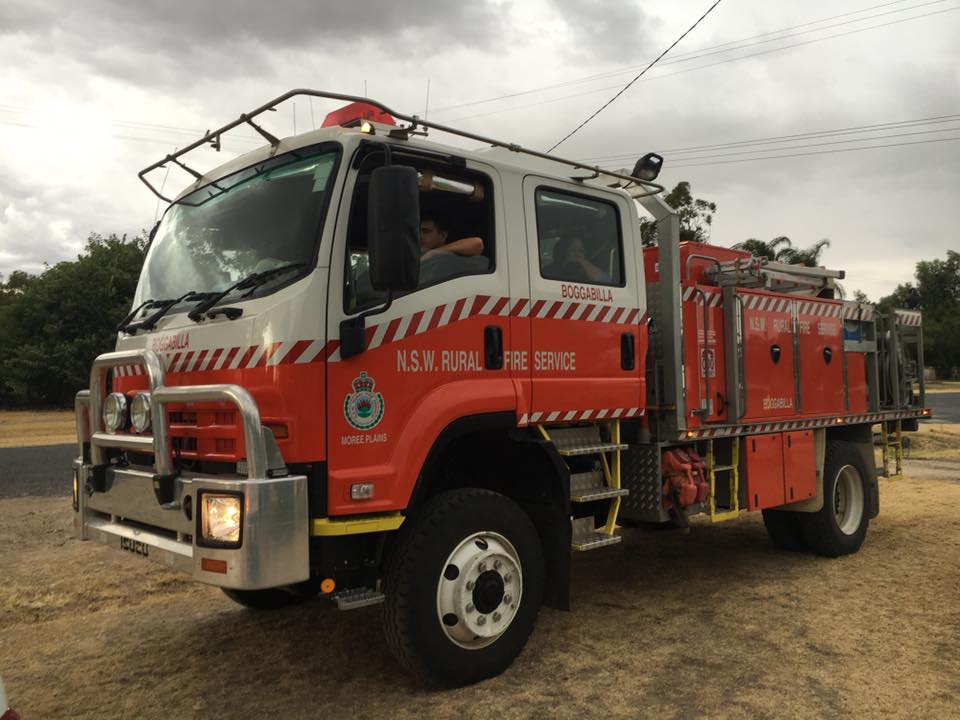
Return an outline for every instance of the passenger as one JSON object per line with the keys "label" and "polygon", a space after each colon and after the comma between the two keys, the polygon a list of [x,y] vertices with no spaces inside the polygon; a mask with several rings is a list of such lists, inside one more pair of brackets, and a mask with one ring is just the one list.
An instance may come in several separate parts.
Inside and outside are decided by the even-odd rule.
{"label": "passenger", "polygon": [[421,220],[420,231],[421,253],[421,260],[443,253],[450,253],[467,257],[472,257],[482,255],[484,248],[483,240],[479,237],[469,237],[447,242],[449,232],[446,224],[437,215],[424,214]]}
{"label": "passenger", "polygon": [[583,240],[577,236],[562,236],[553,247],[551,264],[544,268],[544,275],[550,279],[569,280],[576,280],[600,283],[608,283],[612,280],[609,275],[587,259]]}

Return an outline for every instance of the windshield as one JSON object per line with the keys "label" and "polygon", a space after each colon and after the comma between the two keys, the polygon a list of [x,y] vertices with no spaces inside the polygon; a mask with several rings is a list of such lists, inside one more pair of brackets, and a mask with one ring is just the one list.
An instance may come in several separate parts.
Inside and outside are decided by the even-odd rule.
{"label": "windshield", "polygon": [[252,290],[236,290],[246,296],[267,294],[308,272],[312,268],[339,156],[339,147],[328,144],[302,149],[276,157],[221,179],[183,198],[168,209],[148,251],[133,306],[151,299],[179,298],[190,292],[201,293],[221,292],[252,274],[296,264],[303,265],[300,273],[278,273]]}

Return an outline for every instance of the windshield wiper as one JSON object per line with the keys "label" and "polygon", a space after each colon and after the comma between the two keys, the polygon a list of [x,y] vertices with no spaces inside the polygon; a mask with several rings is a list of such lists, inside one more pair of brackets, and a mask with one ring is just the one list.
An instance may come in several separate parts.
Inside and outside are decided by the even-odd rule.
{"label": "windshield wiper", "polygon": [[[178,298],[159,300],[148,300],[130,314],[117,329],[133,335],[139,330],[152,330],[158,321],[174,307],[182,302],[201,301],[210,297],[212,293],[189,291]],[[143,308],[156,308],[156,312],[133,324],[129,321]]]}
{"label": "windshield wiper", "polygon": [[243,295],[244,298],[269,279],[277,275],[285,273],[295,269],[305,267],[306,263],[292,263],[264,271],[253,273],[240,280],[222,291],[208,294],[195,308],[188,313],[188,317],[195,322],[199,322],[203,319],[203,315],[230,294],[238,290],[250,289],[247,293]]}

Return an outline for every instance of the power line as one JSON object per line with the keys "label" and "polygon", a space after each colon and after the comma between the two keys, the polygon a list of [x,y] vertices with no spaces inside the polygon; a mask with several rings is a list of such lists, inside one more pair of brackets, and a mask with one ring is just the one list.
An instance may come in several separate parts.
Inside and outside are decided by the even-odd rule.
{"label": "power line", "polygon": [[[811,131],[786,135],[704,145],[697,145],[678,148],[658,149],[661,154],[716,150],[728,148],[787,143],[810,139],[843,135],[866,134],[879,132],[886,130],[956,122],[960,121],[960,114],[955,114],[908,120],[856,126],[827,130]],[[647,150],[619,154],[581,158],[584,161],[599,162],[635,158]]]}
{"label": "power line", "polygon": [[[678,54],[660,64],[670,65],[716,54],[715,50],[732,45],[739,45],[742,47],[732,48],[720,52],[730,52],[759,44],[743,45],[749,41],[780,34],[805,27],[859,14],[905,2],[915,2],[915,0],[895,0],[888,2],[783,28]],[[609,78],[635,71],[639,66],[631,66],[588,76],[483,99],[446,106],[433,111],[439,113],[450,110],[473,106],[569,86],[601,79]],[[815,28],[764,42],[787,39],[812,32],[818,32],[895,13],[906,12],[922,7],[949,1],[950,0],[933,0],[926,2],[874,15],[858,18],[826,27]]]}
{"label": "power line", "polygon": [[[783,46],[760,51],[694,67],[644,78],[645,81],[660,80],[679,75],[719,66],[732,62],[736,62],[795,48],[882,28],[949,12],[960,10],[960,6],[957,6],[874,25],[864,28],[860,28],[819,38],[815,38]],[[515,111],[554,103],[595,94],[606,91],[616,89],[620,85],[612,85],[550,99],[482,113],[457,117],[446,122],[453,123]]]}
{"label": "power line", "polygon": [[548,152],[551,152],[564,142],[571,137],[617,99],[625,92],[662,58],[691,32],[705,19],[722,0],[716,0],[699,19],[695,22],[655,59],[651,62],[637,75],[610,99],[559,141],[549,148]]}
{"label": "power line", "polygon": [[915,145],[946,142],[960,140],[960,136],[923,140],[867,146],[844,148],[778,155],[772,155],[764,157],[745,158],[704,162],[698,162],[687,164],[675,165],[671,166],[676,169],[749,162],[761,160],[784,159],[811,156],[887,148],[894,148]]}

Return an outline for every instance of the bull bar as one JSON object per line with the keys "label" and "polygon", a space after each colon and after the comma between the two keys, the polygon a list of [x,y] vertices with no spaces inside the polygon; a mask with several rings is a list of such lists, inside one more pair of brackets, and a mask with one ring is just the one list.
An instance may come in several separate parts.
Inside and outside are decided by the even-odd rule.
{"label": "bull bar", "polygon": [[[262,426],[256,401],[244,388],[231,384],[165,387],[163,366],[155,352],[146,349],[106,353],[96,358],[91,369],[90,389],[79,392],[74,400],[79,454],[74,462],[75,504],[74,528],[78,537],[135,553],[191,575],[201,582],[236,589],[260,589],[291,584],[309,579],[309,520],[306,476],[288,475],[271,432]],[[170,403],[229,402],[237,408],[243,426],[246,472],[233,474],[183,473],[177,468],[172,455],[167,408]],[[104,430],[101,416],[108,370],[123,365],[140,365],[145,369],[151,401],[151,434],[111,433]],[[242,496],[240,547],[213,547],[204,542],[200,529],[201,493],[224,493]],[[110,462],[110,449],[154,455],[154,468],[136,467]]]}

